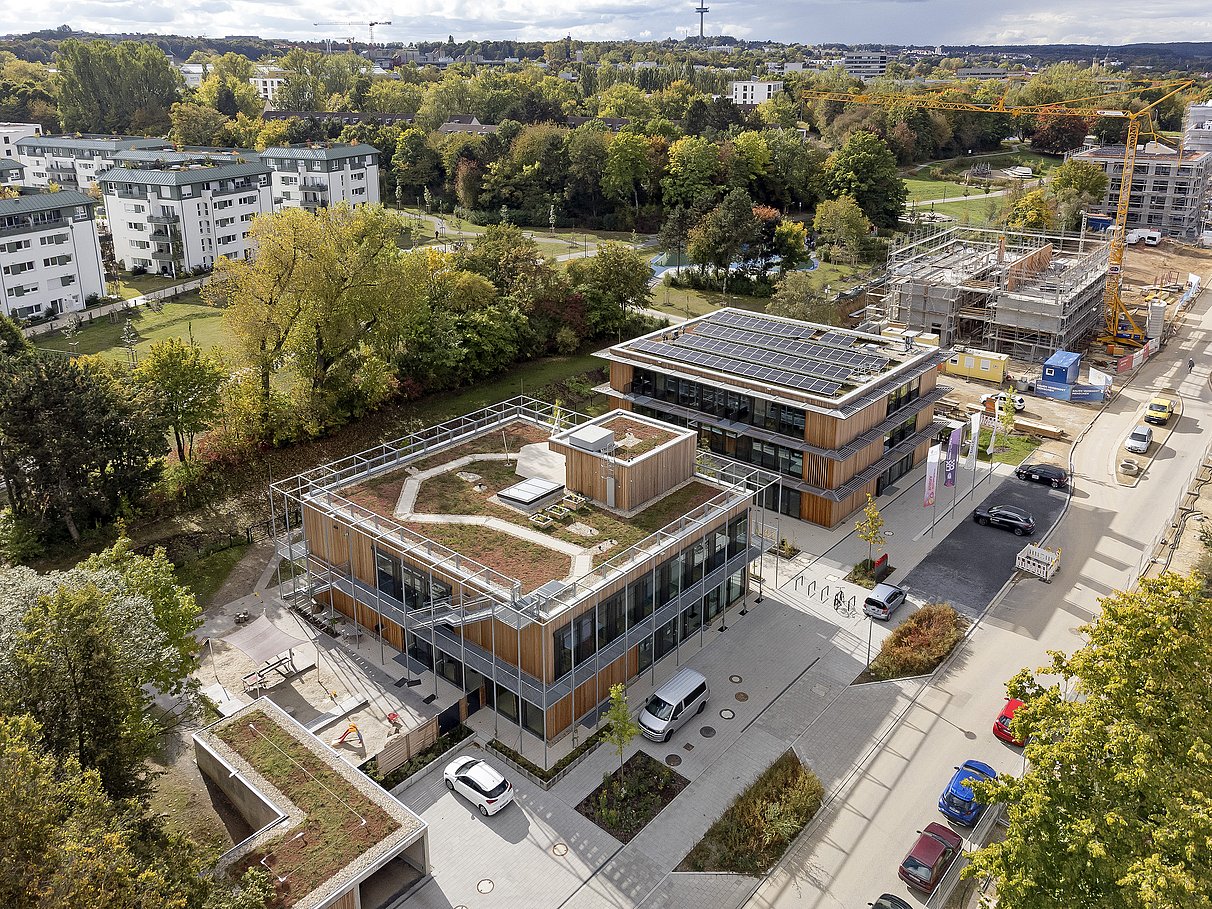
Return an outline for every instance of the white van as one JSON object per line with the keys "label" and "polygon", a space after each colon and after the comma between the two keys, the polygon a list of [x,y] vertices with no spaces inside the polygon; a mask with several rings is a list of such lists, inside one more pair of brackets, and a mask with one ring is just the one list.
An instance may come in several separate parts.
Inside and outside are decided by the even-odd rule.
{"label": "white van", "polygon": [[690,717],[699,713],[704,709],[709,696],[707,681],[703,675],[692,669],[684,668],[657,689],[640,712],[639,721],[643,735],[652,740],[659,742],[667,741]]}

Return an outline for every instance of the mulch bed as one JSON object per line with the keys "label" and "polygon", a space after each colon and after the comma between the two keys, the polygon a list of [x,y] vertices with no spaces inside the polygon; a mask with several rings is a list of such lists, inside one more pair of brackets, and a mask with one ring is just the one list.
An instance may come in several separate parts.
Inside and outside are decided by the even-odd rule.
{"label": "mulch bed", "polygon": [[577,811],[623,843],[630,841],[674,799],[689,784],[688,780],[645,752],[639,751],[625,762],[624,769],[625,791],[621,796],[618,791],[619,771],[615,771],[577,806]]}

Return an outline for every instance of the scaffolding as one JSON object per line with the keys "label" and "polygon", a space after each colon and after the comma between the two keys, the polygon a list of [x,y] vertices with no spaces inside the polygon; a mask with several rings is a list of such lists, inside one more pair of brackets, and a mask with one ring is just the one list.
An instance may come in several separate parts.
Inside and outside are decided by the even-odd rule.
{"label": "scaffolding", "polygon": [[889,254],[887,292],[869,318],[937,335],[942,346],[970,345],[1003,353],[1020,360],[1039,361],[1059,349],[1079,349],[1103,323],[1102,290],[1108,267],[1108,243],[1084,235],[1011,232],[979,227],[949,226],[914,232],[895,244]]}

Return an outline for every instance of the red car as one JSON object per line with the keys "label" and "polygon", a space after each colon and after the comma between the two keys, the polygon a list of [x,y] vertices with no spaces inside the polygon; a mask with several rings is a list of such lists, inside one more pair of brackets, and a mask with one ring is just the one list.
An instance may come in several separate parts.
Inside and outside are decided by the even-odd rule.
{"label": "red car", "polygon": [[899,878],[912,888],[926,894],[932,894],[951,864],[960,853],[962,846],[962,838],[946,826],[930,822],[920,834],[918,839],[898,869]]}
{"label": "red car", "polygon": [[1016,746],[1022,747],[1025,742],[1016,738],[1011,729],[1011,721],[1016,712],[1024,703],[1018,699],[1010,698],[998,716],[993,726],[993,734],[1003,741]]}

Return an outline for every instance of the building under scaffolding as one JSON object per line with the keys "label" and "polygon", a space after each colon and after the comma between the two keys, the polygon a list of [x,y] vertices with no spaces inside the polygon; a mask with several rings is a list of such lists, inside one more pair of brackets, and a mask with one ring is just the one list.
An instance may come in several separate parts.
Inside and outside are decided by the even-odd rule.
{"label": "building under scaffolding", "polygon": [[891,249],[883,310],[871,314],[877,319],[919,331],[937,333],[941,346],[971,345],[1003,353],[1020,360],[1040,361],[1058,349],[1079,349],[1104,322],[1103,295],[1108,265],[1108,243],[1088,237],[951,226],[910,235]]}

